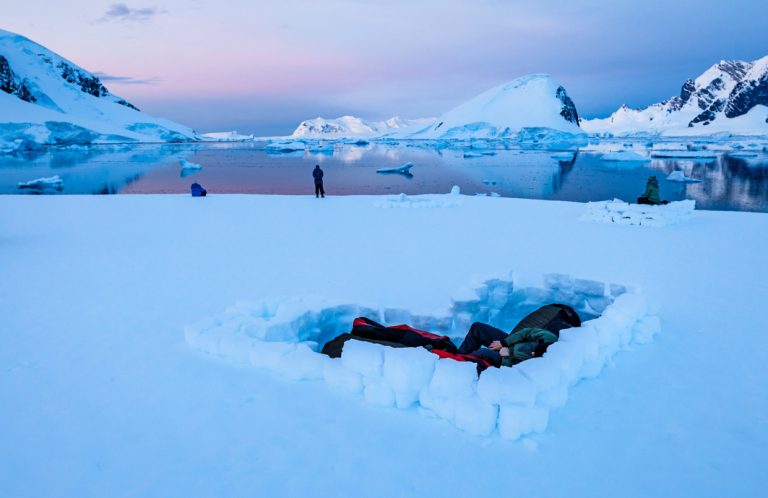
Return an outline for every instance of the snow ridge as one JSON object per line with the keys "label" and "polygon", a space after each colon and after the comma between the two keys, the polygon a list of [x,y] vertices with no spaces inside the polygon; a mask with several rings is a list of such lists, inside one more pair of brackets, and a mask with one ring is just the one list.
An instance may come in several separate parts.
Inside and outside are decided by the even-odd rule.
{"label": "snow ridge", "polygon": [[381,122],[368,122],[353,116],[344,116],[334,119],[318,118],[301,122],[290,138],[359,138],[382,139],[514,139],[529,140],[533,137],[544,137],[548,140],[566,140],[586,136],[579,126],[580,119],[574,103],[564,88],[546,74],[531,74],[492,88],[436,118],[405,120],[397,117]]}
{"label": "snow ridge", "polygon": [[320,117],[301,122],[290,137],[293,138],[370,138],[388,135],[398,130],[424,126],[431,122],[433,118],[425,118],[409,120],[396,116],[384,121],[366,121],[358,117],[346,115],[333,119],[328,119]]}
{"label": "snow ridge", "polygon": [[768,134],[768,56],[752,62],[740,61],[721,61],[708,69],[697,78],[687,80],[682,86],[680,94],[660,103],[639,109],[622,106],[608,118],[584,120],[583,128],[590,133],[607,133],[621,135],[628,135],[640,133],[657,133],[667,135],[703,135],[725,132],[741,134]]}

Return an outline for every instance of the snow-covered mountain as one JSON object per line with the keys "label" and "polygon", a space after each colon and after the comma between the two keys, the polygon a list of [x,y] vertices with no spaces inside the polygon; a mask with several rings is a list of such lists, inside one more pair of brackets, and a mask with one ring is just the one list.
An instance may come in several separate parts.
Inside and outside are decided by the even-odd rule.
{"label": "snow-covered mountain", "polygon": [[330,139],[345,138],[368,138],[386,136],[400,130],[426,126],[434,120],[434,118],[428,118],[408,120],[396,116],[384,121],[366,121],[356,116],[344,116],[334,119],[326,119],[321,117],[301,122],[290,138],[326,138]]}
{"label": "snow-covered mountain", "polygon": [[738,134],[768,134],[768,56],[752,62],[738,61],[722,61],[714,65],[694,80],[689,79],[684,84],[679,95],[660,103],[640,109],[633,109],[623,106],[606,119],[583,120],[582,128],[591,133],[611,133],[617,135],[625,135],[639,133],[658,133],[666,135],[704,135],[723,132]]}
{"label": "snow-covered mountain", "polygon": [[579,127],[579,117],[575,106],[563,87],[543,73],[525,76],[487,91],[436,118],[406,120],[395,117],[383,122],[368,122],[354,116],[345,116],[335,119],[318,118],[301,122],[290,138],[361,138],[429,139],[512,138],[523,135],[545,134],[554,135],[585,135]]}
{"label": "snow-covered mountain", "polygon": [[168,120],[148,116],[127,101],[109,92],[98,77],[42,46],[20,35],[0,29],[0,150],[34,147],[38,144],[54,144],[112,142],[175,142],[199,139],[194,130]]}
{"label": "snow-covered mountain", "polygon": [[402,138],[430,139],[475,138],[511,138],[525,133],[529,130],[541,129],[575,135],[584,134],[579,125],[580,121],[576,107],[564,88],[546,74],[531,74],[491,89],[442,115],[426,128],[402,136]]}

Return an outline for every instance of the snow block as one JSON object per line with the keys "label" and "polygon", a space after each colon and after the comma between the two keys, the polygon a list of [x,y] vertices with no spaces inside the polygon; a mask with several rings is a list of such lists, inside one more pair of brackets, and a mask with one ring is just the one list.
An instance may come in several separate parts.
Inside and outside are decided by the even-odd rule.
{"label": "snow block", "polygon": [[547,409],[540,407],[501,406],[499,411],[498,422],[499,433],[503,439],[508,439],[515,440],[526,434],[533,432],[543,432],[548,424],[549,413]]}
{"label": "snow block", "polygon": [[429,383],[433,374],[437,357],[422,348],[386,348],[384,355],[383,377],[384,381],[395,393],[397,406],[401,408],[407,408],[416,402],[422,389]]}
{"label": "snow block", "polygon": [[363,387],[362,377],[357,373],[344,369],[339,359],[333,359],[325,364],[323,370],[323,377],[326,383],[331,386],[354,394],[362,392]]}
{"label": "snow block", "polygon": [[555,368],[543,357],[539,358],[533,358],[518,364],[513,368],[529,379],[539,392],[559,387],[562,380],[559,369]]}
{"label": "snow block", "polygon": [[352,340],[346,342],[343,347],[343,351],[341,359],[343,367],[364,376],[379,377],[382,375],[382,368],[384,360],[384,346],[363,341]]}
{"label": "snow block", "polygon": [[496,428],[498,412],[498,407],[484,402],[475,396],[471,396],[463,399],[457,398],[454,404],[454,424],[459,428],[471,434],[482,436],[486,436],[492,433]]}
{"label": "snow block", "polygon": [[516,368],[491,368],[482,373],[477,384],[477,390],[479,398],[488,404],[533,406],[537,394],[537,390],[533,383]]}
{"label": "snow block", "polygon": [[420,394],[418,400],[420,405],[435,415],[439,418],[452,422],[454,421],[455,409],[455,400],[442,397],[434,394],[429,390],[423,390]]}
{"label": "snow block", "polygon": [[309,345],[303,343],[298,345],[293,351],[287,353],[282,364],[281,373],[286,377],[293,380],[321,380],[324,376],[324,368],[326,363],[332,361],[332,359],[324,355],[319,354],[311,349]]}
{"label": "snow block", "polygon": [[438,396],[447,397],[467,397],[475,394],[478,376],[476,367],[474,363],[466,362],[459,362],[448,359],[443,359],[437,361],[433,375],[429,384],[428,389]]}

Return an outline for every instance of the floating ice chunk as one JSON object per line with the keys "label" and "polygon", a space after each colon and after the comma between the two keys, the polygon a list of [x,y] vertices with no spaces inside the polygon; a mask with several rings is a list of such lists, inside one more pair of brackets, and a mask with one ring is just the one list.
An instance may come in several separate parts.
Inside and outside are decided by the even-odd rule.
{"label": "floating ice chunk", "polygon": [[248,135],[244,135],[240,134],[236,131],[225,131],[223,132],[213,132],[205,133],[201,134],[204,140],[211,141],[249,141],[255,139],[253,134]]}
{"label": "floating ice chunk", "polygon": [[323,153],[333,153],[336,146],[332,143],[326,143],[324,144],[316,144],[308,146],[308,150],[312,152]]}
{"label": "floating ice chunk", "polygon": [[384,359],[384,352],[385,346],[364,341],[354,340],[349,340],[344,343],[341,359],[344,368],[362,375],[372,377],[378,377],[382,375],[382,367]]}
{"label": "floating ice chunk", "polygon": [[383,375],[385,383],[395,392],[397,406],[404,409],[417,401],[420,392],[430,381],[435,368],[437,356],[421,348],[386,348],[384,352],[384,358]]}
{"label": "floating ice chunk", "polygon": [[488,404],[532,406],[534,404],[537,392],[536,388],[530,380],[515,368],[508,368],[490,368],[484,371],[480,377],[477,384],[478,397]]}
{"label": "floating ice chunk", "polygon": [[570,162],[574,160],[575,154],[572,152],[557,152],[559,153],[552,154],[549,156],[553,159],[564,162]]}
{"label": "floating ice chunk", "polygon": [[378,173],[393,173],[406,174],[410,174],[410,169],[415,165],[411,162],[408,162],[398,167],[390,167],[380,168],[375,171]]}
{"label": "floating ice chunk", "polygon": [[665,151],[659,151],[650,153],[652,158],[675,158],[698,159],[707,159],[716,158],[718,154],[715,152],[703,150],[667,150]]}
{"label": "floating ice chunk", "polygon": [[667,181],[681,182],[686,183],[697,183],[703,181],[698,179],[697,179],[686,176],[683,171],[677,170],[670,173],[666,178]]}
{"label": "floating ice chunk", "polygon": [[517,439],[523,435],[533,432],[542,432],[547,428],[549,413],[547,409],[542,407],[532,407],[502,406],[499,411],[498,422],[498,427],[501,437],[512,440]]}
{"label": "floating ice chunk", "polygon": [[601,158],[603,161],[620,162],[646,162],[651,160],[650,158],[637,153],[632,151],[616,151],[602,154]]}
{"label": "floating ice chunk", "polygon": [[64,181],[57,175],[56,176],[39,178],[35,179],[25,182],[18,182],[18,188],[23,189],[36,189],[55,188],[60,189]]}
{"label": "floating ice chunk", "polygon": [[289,142],[273,142],[267,145],[265,149],[270,152],[287,152],[304,151],[306,147],[306,143],[299,141],[293,141]]}
{"label": "floating ice chunk", "polygon": [[733,153],[728,153],[729,158],[730,157],[737,158],[753,158],[758,156],[758,154],[757,153],[745,152],[739,152]]}
{"label": "floating ice chunk", "polygon": [[460,187],[456,185],[454,185],[451,189],[450,194],[453,195],[459,195],[460,193]]}
{"label": "floating ice chunk", "polygon": [[202,165],[182,159],[180,161],[181,168],[184,170],[195,170],[202,169]]}

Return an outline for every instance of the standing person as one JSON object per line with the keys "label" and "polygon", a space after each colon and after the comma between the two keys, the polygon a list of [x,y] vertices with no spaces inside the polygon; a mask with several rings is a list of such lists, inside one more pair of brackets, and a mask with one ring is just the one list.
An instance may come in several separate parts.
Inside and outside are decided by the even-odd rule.
{"label": "standing person", "polygon": [[316,197],[324,197],[323,178],[324,173],[320,166],[316,165],[312,173],[314,180]]}

